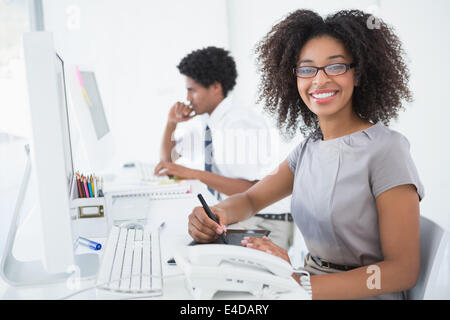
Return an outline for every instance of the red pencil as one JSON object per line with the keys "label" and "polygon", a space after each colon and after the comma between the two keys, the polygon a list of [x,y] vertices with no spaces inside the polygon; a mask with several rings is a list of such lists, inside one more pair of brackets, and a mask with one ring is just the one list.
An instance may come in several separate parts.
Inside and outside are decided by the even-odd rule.
{"label": "red pencil", "polygon": [[80,177],[78,173],[76,175],[76,179],[78,191],[79,196],[78,194],[79,199],[80,198],[84,197],[83,196],[81,189]]}

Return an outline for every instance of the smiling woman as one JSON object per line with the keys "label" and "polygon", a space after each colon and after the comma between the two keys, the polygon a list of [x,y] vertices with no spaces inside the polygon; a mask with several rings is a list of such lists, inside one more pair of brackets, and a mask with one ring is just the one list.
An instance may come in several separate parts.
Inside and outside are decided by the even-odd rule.
{"label": "smiling woman", "polygon": [[[297,10],[273,27],[257,46],[259,69],[261,73],[260,94],[259,101],[263,101],[266,110],[277,118],[277,125],[289,137],[294,136],[298,128],[305,136],[311,133],[318,137],[322,136],[317,112],[331,112],[330,110],[319,111],[316,104],[332,102],[334,106],[344,104],[352,107],[356,115],[362,119],[374,123],[381,122],[386,125],[398,116],[398,112],[402,107],[402,100],[411,101],[412,95],[408,87],[409,75],[408,69],[404,61],[402,46],[398,38],[392,31],[391,27],[380,21],[379,29],[367,29],[367,22],[371,15],[355,10],[338,12],[324,19],[316,13],[308,10]],[[337,97],[324,97],[323,94],[329,94],[330,90],[339,93]],[[297,81],[292,73],[294,67]],[[346,65],[345,72],[341,74],[344,69],[342,63]],[[312,96],[313,91],[320,96]]]}
{"label": "smiling woman", "polygon": [[[293,135],[301,122],[300,130],[307,136],[274,171],[245,192],[233,195],[210,209],[224,225],[247,219],[265,207],[291,194],[291,214],[304,239],[309,252],[304,260],[304,269],[310,273],[310,279],[293,278],[316,299],[405,299],[405,290],[414,286],[418,278],[420,263],[419,201],[424,198],[424,189],[409,151],[409,143],[405,136],[385,126],[391,119],[395,118],[404,98],[410,99],[407,68],[403,62],[400,42],[387,25],[380,21],[380,29],[368,29],[366,22],[371,16],[360,11],[341,11],[324,19],[310,10],[297,10],[273,27],[258,47],[260,67],[262,74],[261,99],[265,101],[266,110],[277,116],[278,126]],[[278,256],[290,262],[288,253],[268,239],[248,237],[240,244]],[[200,230],[192,234],[195,239],[201,233],[216,232],[200,221],[202,209],[195,209],[190,216],[190,225]]]}

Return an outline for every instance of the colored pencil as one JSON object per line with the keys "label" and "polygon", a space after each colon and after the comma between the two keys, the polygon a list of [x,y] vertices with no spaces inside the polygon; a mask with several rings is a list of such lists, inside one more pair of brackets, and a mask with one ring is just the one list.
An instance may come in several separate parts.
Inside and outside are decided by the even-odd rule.
{"label": "colored pencil", "polygon": [[80,177],[78,171],[76,174],[76,178],[78,193],[78,197],[81,198],[83,197],[81,189]]}
{"label": "colored pencil", "polygon": [[94,196],[97,197],[98,197],[97,177],[94,176],[93,178],[94,190]]}
{"label": "colored pencil", "polygon": [[87,178],[83,177],[83,182],[86,194],[87,199],[88,198],[90,197],[89,194],[87,183],[86,179]]}

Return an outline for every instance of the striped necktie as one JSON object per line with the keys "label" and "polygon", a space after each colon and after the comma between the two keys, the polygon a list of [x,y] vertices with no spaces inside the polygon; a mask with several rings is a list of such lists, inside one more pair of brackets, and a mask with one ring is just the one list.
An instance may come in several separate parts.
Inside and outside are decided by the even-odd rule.
{"label": "striped necktie", "polygon": [[[213,155],[213,151],[212,138],[211,131],[208,125],[207,124],[205,131],[205,139],[204,143],[205,149],[205,165],[204,170],[210,172],[212,172]],[[215,193],[214,189],[213,189],[208,186],[208,190],[214,195]]]}

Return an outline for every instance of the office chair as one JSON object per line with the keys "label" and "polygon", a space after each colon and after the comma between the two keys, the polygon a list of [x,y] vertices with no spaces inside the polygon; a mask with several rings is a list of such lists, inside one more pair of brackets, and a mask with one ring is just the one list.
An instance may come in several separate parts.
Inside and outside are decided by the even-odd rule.
{"label": "office chair", "polygon": [[450,283],[449,276],[450,272],[449,235],[443,228],[421,215],[420,220],[420,271],[418,281],[414,287],[406,291],[407,300],[442,299],[450,299]]}

